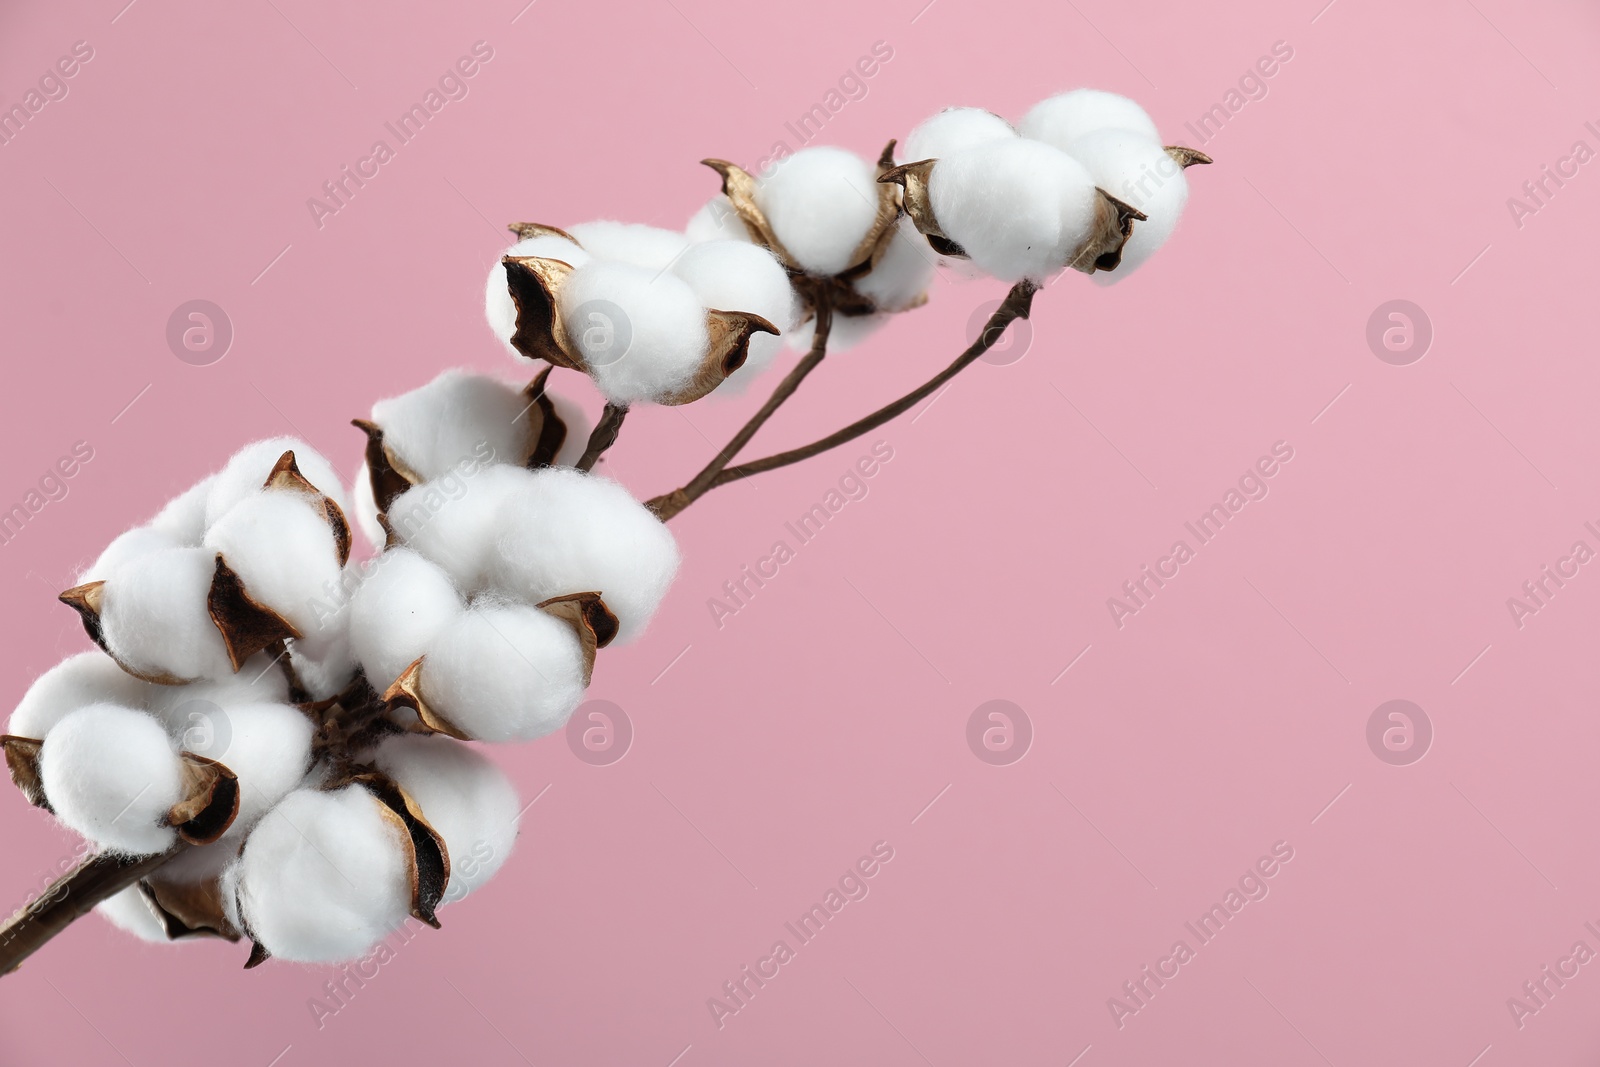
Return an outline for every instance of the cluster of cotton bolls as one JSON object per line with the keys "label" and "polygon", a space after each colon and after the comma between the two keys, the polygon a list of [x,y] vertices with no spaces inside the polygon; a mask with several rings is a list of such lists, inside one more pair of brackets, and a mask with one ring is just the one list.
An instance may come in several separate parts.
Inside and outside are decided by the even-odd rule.
{"label": "cluster of cotton bolls", "polygon": [[938,113],[913,130],[904,143],[904,163],[892,176],[904,186],[908,213],[936,251],[967,257],[979,271],[1006,281],[1042,280],[1070,266],[1106,281],[1117,281],[1148,259],[1172,234],[1188,197],[1185,167],[1210,160],[1190,149],[1164,147],[1154,122],[1133,100],[1112,93],[1085,89],[1053,96],[1034,106],[1015,126],[988,110],[955,107]]}
{"label": "cluster of cotton bolls", "polygon": [[73,656],[36,680],[11,715],[3,743],[8,770],[29,799],[111,856],[161,858],[148,875],[99,905],[107,920],[148,941],[172,941],[203,933],[253,941],[252,958],[331,963],[360,957],[410,916],[437,926],[436,909],[481,887],[508,858],[517,833],[518,799],[506,775],[461,739],[526,740],[560,727],[583,696],[598,646],[642,630],[675,572],[678,552],[666,528],[616,483],[567,467],[588,431],[580,411],[535,383],[526,389],[452,370],[417,390],[373,405],[355,513],[384,552],[352,563],[344,488],[329,463],[302,442],[280,438],[250,445],[147,523],[116,538],[64,596],[101,649]]}

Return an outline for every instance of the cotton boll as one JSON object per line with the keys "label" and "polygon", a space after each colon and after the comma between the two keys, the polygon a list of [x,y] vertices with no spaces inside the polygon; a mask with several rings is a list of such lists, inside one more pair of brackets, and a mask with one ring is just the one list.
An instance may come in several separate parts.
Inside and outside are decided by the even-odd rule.
{"label": "cotton boll", "polygon": [[462,592],[470,595],[484,588],[494,542],[503,526],[503,516],[510,498],[530,491],[534,473],[519,467],[498,464],[485,467],[468,478],[453,474],[409,489],[393,500],[387,516],[399,542],[444,569]]}
{"label": "cotton boll", "polygon": [[150,526],[132,528],[114,538],[91,565],[78,575],[76,585],[105,579],[118,566],[164,549],[183,547],[183,543],[166,531]]}
{"label": "cotton boll", "polygon": [[587,364],[598,388],[611,402],[624,405],[643,400],[660,400],[691,382],[710,347],[705,309],[688,285],[672,273],[629,264],[597,261],[570,274],[558,293],[561,311],[572,339]]}
{"label": "cotton boll", "polygon": [[693,243],[721,239],[736,240],[748,242],[751,238],[749,231],[734,209],[726,195],[719,193],[699,209],[687,224],[685,234]]}
{"label": "cotton boll", "polygon": [[378,510],[372,486],[369,468],[364,460],[355,479],[352,495],[355,525],[370,547],[382,549],[386,543],[387,535],[378,519]]}
{"label": "cotton boll", "polygon": [[215,479],[206,503],[206,523],[208,528],[241,501],[260,490],[285,451],[293,451],[298,470],[316,489],[336,502],[342,510],[348,512],[348,503],[341,481],[331,464],[307,444],[294,438],[282,437],[251,443],[235,454]]}
{"label": "cotton boll", "polygon": [[642,224],[629,224],[613,221],[601,220],[576,225],[568,231],[594,259],[630,264],[656,273],[667,269],[689,244],[689,238],[682,233]]}
{"label": "cotton boll", "polygon": [[263,652],[247,659],[237,673],[229,673],[218,679],[200,681],[181,686],[149,685],[148,711],[164,724],[179,746],[210,757],[209,745],[217,743],[209,739],[226,732],[216,721],[222,709],[241,704],[288,702],[289,695],[286,677],[274,655]]}
{"label": "cotton boll", "polygon": [[[888,323],[890,317],[887,313],[851,316],[835,315],[831,322],[828,340],[827,351],[832,354],[837,354],[850,350]],[[798,351],[809,351],[814,339],[816,322],[812,317],[794,328],[787,336],[789,347]]]}
{"label": "cotton boll", "polygon": [[164,885],[191,886],[217,878],[237,857],[242,836],[234,835],[230,826],[230,832],[211,844],[186,848],[178,852],[175,857],[162,865],[159,870],[159,882]]}
{"label": "cotton boll", "polygon": [[149,522],[148,526],[166,534],[182,544],[194,546],[199,544],[204,534],[206,523],[205,515],[208,498],[217,476],[212,474],[173,499]]}
{"label": "cotton boll", "polygon": [[524,462],[533,448],[532,426],[524,411],[529,404],[519,388],[494,378],[454,369],[445,371],[425,386],[372,405],[372,421],[382,428],[384,446],[423,480],[435,479],[461,464],[475,465],[486,460],[517,464]]}
{"label": "cotton boll", "polygon": [[96,906],[95,911],[115,927],[146,942],[165,944],[179,944],[183,942],[169,941],[164,924],[155,908],[137,884],[116,893]]}
{"label": "cotton boll", "polygon": [[330,699],[347,690],[354,681],[359,665],[352,650],[347,628],[347,602],[342,602],[332,616],[324,618],[322,627],[307,637],[289,640],[288,649],[293,669],[311,702]]}
{"label": "cotton boll", "polygon": [[1041,279],[1061,269],[1074,249],[1089,233],[1096,197],[1093,181],[1085,167],[1062,151],[1035,141],[1019,139],[965,149],[939,161],[933,168],[929,183],[930,202],[941,229],[964,250],[980,270],[1011,283],[1026,278]]}
{"label": "cotton boll", "polygon": [[[515,333],[517,316],[515,304],[509,293],[507,275],[502,259],[497,258],[488,275],[485,294],[486,318],[492,331],[501,341],[511,355],[530,363],[510,342]],[[559,260],[575,267],[589,262],[590,254],[571,241],[554,234],[547,234],[528,238],[518,242],[505,251],[502,256],[547,258]]]}
{"label": "cotton boll", "polygon": [[370,761],[405,790],[420,807],[424,818],[444,840],[451,863],[451,876],[442,902],[454,903],[488,882],[509,857],[517,837],[520,802],[514,786],[500,768],[471,747],[448,738],[406,735],[385,739]]}
{"label": "cotton boll", "polygon": [[914,306],[925,296],[932,282],[938,258],[907,216],[902,216],[893,229],[881,257],[868,273],[852,282],[856,292],[871,299],[876,307],[885,312],[898,312]]}
{"label": "cotton boll", "polygon": [[581,646],[572,625],[530,605],[479,601],[438,634],[425,657],[421,673],[421,692],[426,705],[471,739],[493,742],[536,740],[562,727],[582,699],[585,687]]}
{"label": "cotton boll", "polygon": [[[769,251],[747,242],[716,240],[695,245],[681,256],[672,271],[687,283],[703,307],[756,314],[768,320],[782,333],[792,328],[799,308],[786,271]],[[755,334],[750,339],[747,360],[718,390],[739,390],[766,369],[782,345],[782,337],[768,334]]]}
{"label": "cotton boll", "polygon": [[108,703],[137,707],[143,705],[151,691],[158,688],[131,676],[103,653],[97,650],[74,655],[54,666],[34,681],[12,713],[5,732],[18,737],[42,739],[57,722],[69,713],[91,704]]}
{"label": "cotton boll", "polygon": [[328,625],[330,591],[338,591],[341,569],[334,535],[319,504],[307,494],[269,488],[244,499],[212,525],[205,538],[205,547],[219,554],[240,579],[251,599],[278,614],[304,636],[311,636]]}
{"label": "cotton boll", "polygon": [[232,673],[232,665],[221,635],[208,611],[208,596],[215,571],[215,552],[202,548],[176,548],[156,552],[113,570],[102,589],[101,634],[111,654],[128,669],[150,677],[184,680],[220,678]]}
{"label": "cotton boll", "polygon": [[620,623],[618,643],[629,641],[644,630],[676,573],[680,554],[668,528],[616,482],[573,470],[554,468],[534,472],[534,491],[508,502],[503,534],[496,545],[494,579],[501,589],[531,602],[587,591],[599,592]]}
{"label": "cotton boll", "polygon": [[314,729],[310,718],[293,705],[283,703],[237,704],[224,708],[226,738],[219,728],[207,750],[195,753],[221,762],[237,775],[240,791],[238,816],[219,842],[240,841],[270,808],[301,784],[312,762],[311,747]]}
{"label": "cotton boll", "polygon": [[236,885],[238,914],[251,933],[277,958],[304,963],[335,963],[362,957],[408,917],[412,899],[408,861],[409,842],[400,826],[387,817],[378,799],[357,784],[330,793],[303,789],[290,793],[261,820],[250,835],[231,880]]}
{"label": "cotton boll", "polygon": [[1101,90],[1077,89],[1048,98],[1035,105],[1019,123],[1018,130],[1023,137],[1043,142],[1063,150],[1080,137],[1105,129],[1124,130],[1159,144],[1159,131],[1144,109],[1127,97]]}
{"label": "cotton boll", "polygon": [[1164,151],[1163,147],[1138,135],[1118,130],[1106,130],[1080,138],[1071,144],[1071,153],[1086,166],[1097,184],[1108,193],[1145,213],[1149,219],[1134,221],[1132,234],[1123,249],[1121,264],[1112,272],[1096,272],[1093,279],[1108,285],[1132,272],[1166,242],[1176,227],[1188,198],[1188,186],[1184,168]]}
{"label": "cotton boll", "polygon": [[465,602],[446,571],[408,548],[395,548],[384,553],[374,564],[351,600],[349,626],[352,650],[362,666],[370,683],[381,692],[390,685],[410,664],[425,653],[437,634],[465,610]]}
{"label": "cotton boll", "polygon": [[1017,132],[1005,119],[984,109],[968,107],[953,107],[944,110],[924,121],[905,138],[901,154],[904,161],[911,162],[944,157],[960,150],[981,144],[1017,138]]}
{"label": "cotton boll", "polygon": [[64,716],[45,737],[40,756],[40,775],[46,796],[61,822],[107,850],[136,856],[162,852],[174,843],[177,831],[160,824],[171,807],[184,797],[183,769],[175,748],[161,724],[141,711],[110,704],[94,704]]}
{"label": "cotton boll", "polygon": [[803,149],[773,165],[758,183],[753,197],[781,244],[806,272],[819,275],[833,275],[850,266],[852,257],[876,221],[880,193],[874,166],[844,149],[823,146]]}
{"label": "cotton boll", "polygon": [[552,463],[553,466],[574,466],[581,458],[587,446],[587,440],[592,431],[592,424],[581,407],[567,398],[553,394],[548,394],[556,415],[566,427],[566,435]]}

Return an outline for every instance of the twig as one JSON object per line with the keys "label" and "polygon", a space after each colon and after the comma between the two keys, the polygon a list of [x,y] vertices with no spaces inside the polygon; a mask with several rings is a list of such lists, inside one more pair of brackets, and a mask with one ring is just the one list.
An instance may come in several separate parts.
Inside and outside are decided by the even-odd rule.
{"label": "twig", "polygon": [[832,308],[825,289],[820,286],[815,298],[815,322],[813,342],[808,353],[785,377],[765,403],[695,477],[683,487],[648,501],[646,505],[665,523],[710,489],[729,462],[737,455],[778,408],[789,399],[803,381],[824,359],[832,321]]}
{"label": "twig", "polygon": [[188,846],[180,842],[176,849],[150,856],[129,857],[103,853],[89,856],[75,868],[55,881],[32,902],[0,927],[0,976],[15,970],[31,955],[100,903],[146,877],[181,853]]}
{"label": "twig", "polygon": [[602,455],[615,443],[628,410],[626,405],[619,406],[608,402],[605,406],[601,418],[590,435],[585,451],[577,463],[576,468],[583,471],[591,471]]}
{"label": "twig", "polygon": [[987,352],[1000,339],[1010,322],[1029,317],[1033,297],[1039,287],[1035,283],[1025,280],[1014,285],[1001,305],[988,320],[978,337],[954,362],[923,384],[890,404],[826,437],[798,448],[725,469],[715,476],[708,489],[809,458],[856,438],[889,421],[913,407]]}

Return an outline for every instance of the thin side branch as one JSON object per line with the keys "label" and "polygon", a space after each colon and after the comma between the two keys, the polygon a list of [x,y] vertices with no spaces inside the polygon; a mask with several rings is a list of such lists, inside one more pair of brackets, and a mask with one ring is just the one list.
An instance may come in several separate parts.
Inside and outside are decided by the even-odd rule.
{"label": "thin side branch", "polygon": [[714,486],[716,479],[778,408],[792,396],[802,382],[824,359],[832,321],[832,308],[825,289],[820,286],[815,303],[815,325],[813,341],[809,352],[785,377],[763,405],[695,477],[681,488],[652,499],[645,504],[663,522],[668,521]]}
{"label": "thin side branch", "polygon": [[133,858],[102,853],[90,856],[43,891],[41,895],[0,927],[0,975],[8,974],[17,969],[26,959],[94,907],[149,875],[189,847],[181,843],[176,849],[151,856]]}
{"label": "thin side branch", "polygon": [[830,435],[798,448],[725,469],[712,480],[711,488],[807,459],[861,436],[899,416],[936,391],[961,371],[989,351],[1013,321],[1029,317],[1033,297],[1039,288],[1035,283],[1025,280],[1014,285],[1001,305],[989,319],[977,338],[954,362],[920,386],[893,402]]}
{"label": "thin side branch", "polygon": [[608,402],[605,406],[601,418],[590,435],[585,451],[577,463],[576,468],[583,471],[591,471],[600,458],[616,441],[628,410],[627,405],[620,406]]}

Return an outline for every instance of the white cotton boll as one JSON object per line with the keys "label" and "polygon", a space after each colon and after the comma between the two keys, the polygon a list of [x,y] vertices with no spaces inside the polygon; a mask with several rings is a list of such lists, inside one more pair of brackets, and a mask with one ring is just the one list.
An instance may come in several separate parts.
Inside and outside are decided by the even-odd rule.
{"label": "white cotton boll", "polygon": [[497,742],[534,740],[563,727],[584,696],[582,648],[571,624],[529,605],[480,601],[457,618],[436,637],[425,657],[421,674],[422,697],[429,707],[466,735],[477,740]]}
{"label": "white cotton boll", "polygon": [[40,754],[40,775],[46,796],[61,822],[106,849],[135,856],[161,852],[173,844],[177,831],[161,824],[169,809],[184,797],[183,767],[171,740],[162,725],[144,712],[111,704],[96,704],[74,711],[60,720],[46,735]]}
{"label": "white cotton boll", "polygon": [[337,963],[363,956],[409,916],[412,896],[408,866],[409,841],[400,826],[386,816],[379,801],[362,787],[353,784],[332,793],[301,789],[289,794],[260,821],[247,840],[236,869],[226,878],[236,884],[240,919],[274,957],[292,962]]}
{"label": "white cotton boll", "polygon": [[169,940],[164,923],[153,905],[139,886],[135,884],[111,896],[96,906],[95,911],[115,927],[146,942],[165,944],[180,944],[184,942]]}
{"label": "white cotton boll", "polygon": [[617,643],[627,642],[642,633],[674,578],[679,562],[679,552],[669,529],[617,482],[573,470],[554,468],[534,472],[534,490],[509,502],[502,534],[496,546],[494,579],[500,589],[531,602],[582,592],[597,591],[621,623]]}
{"label": "white cotton boll", "polygon": [[370,761],[405,790],[420,807],[427,822],[443,838],[451,863],[451,875],[442,903],[457,902],[490,880],[510,855],[517,837],[520,803],[515,787],[499,767],[469,746],[445,737],[406,735],[385,739]]}
{"label": "white cotton boll", "polygon": [[629,264],[596,261],[569,274],[559,293],[561,312],[575,346],[580,350],[597,386],[610,402],[624,405],[643,400],[660,400],[688,384],[697,372],[710,345],[705,310],[688,285],[672,273]]}
{"label": "white cotton boll", "polygon": [[372,486],[369,466],[363,461],[355,480],[352,492],[355,526],[363,536],[369,546],[381,550],[386,543],[387,535],[378,519],[378,511]]}
{"label": "white cotton boll", "polygon": [[1018,133],[1005,119],[985,109],[969,107],[952,107],[944,110],[921,123],[906,137],[900,153],[904,162],[914,162],[934,158],[942,158],[960,150],[981,144],[1016,138]]}
{"label": "white cotton boll", "polygon": [[210,844],[186,848],[178,852],[175,857],[162,865],[159,872],[159,881],[166,885],[194,885],[217,878],[237,857],[242,837],[233,834],[230,826],[230,832],[217,841]]}
{"label": "white cotton boll", "polygon": [[399,542],[444,569],[462,592],[470,595],[485,588],[495,540],[500,532],[509,499],[530,491],[534,473],[523,468],[498,464],[482,468],[469,478],[454,474],[407,489],[392,502],[387,516]]}
{"label": "white cotton boll", "polygon": [[217,475],[210,475],[171,500],[147,525],[166,534],[182,544],[194,546],[199,544],[204,534],[206,523],[205,517],[207,502]]}
{"label": "white cotton boll", "polygon": [[689,239],[685,234],[648,225],[601,220],[579,224],[570,228],[569,232],[594,259],[630,264],[656,272],[667,269],[689,244]]}
{"label": "white cotton boll", "polygon": [[[838,354],[850,350],[888,323],[890,317],[887,313],[853,316],[835,315],[831,322],[827,347],[828,354]],[[798,351],[809,351],[814,339],[816,322],[812,317],[794,328],[787,337],[789,347]]]}
{"label": "white cotton boll", "polygon": [[689,220],[685,232],[690,241],[699,242],[722,239],[750,242],[751,238],[750,232],[738,215],[726,195],[719,193],[699,209]]}
{"label": "white cotton boll", "polygon": [[260,490],[284,452],[293,450],[298,470],[316,489],[336,502],[348,514],[349,505],[341,480],[332,465],[309,445],[294,438],[281,437],[251,443],[238,451],[215,477],[206,505],[206,523],[208,528],[241,501]]}
{"label": "white cotton boll", "polygon": [[[799,306],[787,273],[770,252],[747,242],[719,240],[697,244],[682,255],[672,270],[689,285],[703,307],[760,315],[784,333],[793,327]],[[782,345],[782,337],[763,333],[751,336],[746,361],[718,390],[738,392],[765,370]]]}
{"label": "white cotton boll", "polygon": [[341,570],[334,534],[318,502],[307,494],[271,488],[244,499],[212,525],[205,538],[205,547],[219,554],[241,580],[250,598],[276,613],[307,638],[330,625],[330,599],[339,588]]}
{"label": "white cotton boll", "polygon": [[349,626],[352,651],[363,667],[370,685],[382,693],[410,664],[425,653],[437,634],[465,610],[465,601],[446,572],[411,549],[400,547],[385,552],[373,565],[351,600]]}
{"label": "white cotton boll", "polygon": [[533,446],[530,423],[524,412],[529,403],[518,387],[494,378],[454,369],[445,371],[425,386],[372,405],[371,420],[383,429],[383,446],[423,480],[433,479],[462,464],[473,466],[490,461],[517,464],[525,461]]}
{"label": "white cotton boll", "polygon": [[803,149],[773,165],[758,183],[753,196],[779,241],[799,265],[810,274],[833,275],[850,266],[853,255],[878,217],[879,189],[874,165],[844,149],[824,146]]}
{"label": "white cotton boll", "polygon": [[1071,143],[1071,153],[1083,163],[1101,189],[1145,213],[1149,219],[1134,222],[1132,234],[1123,249],[1121,263],[1113,272],[1096,272],[1092,277],[1101,284],[1111,284],[1132,272],[1164,244],[1176,228],[1189,194],[1184,168],[1166,153],[1160,144],[1121,130],[1106,130],[1083,137]]}
{"label": "white cotton boll", "polygon": [[561,419],[566,428],[566,434],[551,465],[571,467],[577,463],[586,449],[588,438],[594,428],[581,406],[566,398],[550,392],[549,397],[556,416]]}
{"label": "white cotton boll", "polygon": [[113,570],[102,589],[101,634],[112,656],[129,669],[143,675],[184,680],[226,677],[233,669],[222,637],[208,611],[208,595],[215,572],[215,552],[202,548],[174,548],[153,553]]}
{"label": "white cotton boll", "polygon": [[237,673],[230,673],[213,680],[199,681],[180,686],[158,685],[146,686],[150,695],[147,704],[150,713],[165,724],[169,733],[180,746],[204,755],[211,754],[198,747],[212,743],[206,739],[217,729],[218,710],[238,704],[287,702],[289,697],[287,679],[274,655],[263,651],[247,659]]}
{"label": "white cotton boll", "polygon": [[151,692],[159,688],[131,676],[101,651],[95,650],[74,655],[51,668],[34,681],[12,713],[5,732],[18,737],[42,739],[62,717],[89,704],[108,703],[136,707],[143,705]]}
{"label": "white cotton boll", "polygon": [[898,312],[916,305],[926,294],[932,282],[939,257],[916,230],[908,216],[902,216],[892,231],[881,257],[869,272],[852,283],[856,292],[871,299],[876,307],[885,312]]}
{"label": "white cotton boll", "polygon": [[1061,269],[1072,252],[1090,231],[1096,196],[1093,180],[1083,165],[1060,150],[1035,141],[1019,139],[965,149],[941,160],[933,167],[929,183],[930,202],[941,229],[966,252],[976,266],[992,276],[1011,283],[1026,278],[1041,279]]}
{"label": "white cotton boll", "polygon": [[314,730],[310,717],[293,705],[282,703],[234,704],[220,709],[220,719],[209,734],[191,733],[187,739],[202,746],[185,750],[223,763],[239,778],[239,809],[235,820],[218,843],[241,841],[267,811],[302,783],[312,763],[311,748]]}
{"label": "white cotton boll", "polygon": [[114,570],[123,564],[165,549],[184,547],[184,543],[165,531],[148,525],[128,530],[113,539],[91,565],[78,574],[76,585],[103,580]]}
{"label": "white cotton boll", "polygon": [[288,650],[293,669],[311,701],[328,700],[347,690],[354,681],[360,665],[354,655],[348,633],[348,601],[341,601],[333,615],[324,617],[321,628],[304,638],[288,640]]}
{"label": "white cotton boll", "polygon": [[[526,362],[531,362],[510,343],[515,332],[517,316],[515,304],[509,293],[507,274],[501,258],[497,258],[490,269],[486,283],[485,302],[486,318],[492,331],[503,343],[510,354]],[[505,251],[501,256],[522,257],[535,257],[556,259],[576,267],[588,262],[591,257],[588,252],[572,242],[557,235],[550,234],[528,238],[518,242]]]}
{"label": "white cotton boll", "polygon": [[1092,89],[1077,89],[1048,98],[1035,105],[1018,124],[1018,130],[1023,137],[1043,142],[1064,150],[1075,140],[1088,134],[1107,129],[1125,130],[1159,144],[1159,131],[1147,113],[1134,101],[1118,94]]}

